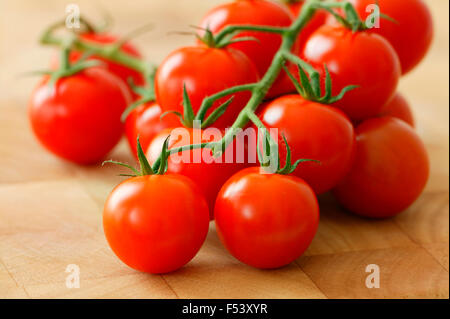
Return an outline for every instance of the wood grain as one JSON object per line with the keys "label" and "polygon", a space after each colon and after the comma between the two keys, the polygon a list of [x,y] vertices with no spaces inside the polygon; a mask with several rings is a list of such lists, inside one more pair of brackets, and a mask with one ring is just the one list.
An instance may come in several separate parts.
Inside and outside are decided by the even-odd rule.
{"label": "wood grain", "polygon": [[[37,79],[19,75],[32,70],[45,68],[54,50],[37,46],[38,33],[48,24],[62,18],[67,1],[57,0],[29,1],[0,1],[0,147],[0,298],[296,298],[449,298],[449,120],[449,40],[449,0],[427,0],[434,17],[436,34],[430,54],[419,67],[402,79],[399,89],[411,103],[416,119],[418,133],[426,143],[431,161],[431,176],[425,192],[412,207],[394,219],[375,221],[354,216],[340,209],[328,194],[321,198],[321,221],[318,233],[305,255],[287,267],[272,271],[262,271],[245,266],[228,254],[221,244],[212,224],[207,240],[196,258],[180,271],[162,276],[142,274],[127,267],[116,258],[105,241],[101,223],[101,213],[105,197],[122,178],[116,176],[121,169],[113,166],[79,167],[59,160],[48,153],[37,143],[29,128],[26,111],[27,100]],[[153,31],[134,40],[150,62],[158,63],[172,50],[180,46],[192,44],[195,40],[190,36],[168,35],[169,31],[185,31],[188,25],[197,24],[203,14],[222,0],[138,0],[126,5],[120,0],[96,2],[82,0],[76,1],[82,13],[93,19],[101,19],[100,7],[107,8],[115,20],[115,30],[122,34],[151,21],[155,26]],[[377,289],[366,288],[366,267],[369,263],[380,266],[381,286]],[[66,287],[66,266],[73,263],[80,267],[80,288],[70,289]],[[123,161],[132,161],[127,145],[123,140],[109,157]]]}

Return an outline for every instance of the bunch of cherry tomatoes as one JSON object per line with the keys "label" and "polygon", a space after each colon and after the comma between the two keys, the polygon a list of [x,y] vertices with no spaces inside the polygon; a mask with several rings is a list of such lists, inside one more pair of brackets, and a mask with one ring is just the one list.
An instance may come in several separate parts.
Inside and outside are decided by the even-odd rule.
{"label": "bunch of cherry tomatoes", "polygon": [[[205,240],[211,220],[215,220],[218,235],[230,253],[245,264],[260,268],[277,268],[288,264],[302,255],[312,241],[319,223],[318,195],[331,191],[341,205],[353,213],[370,218],[382,218],[394,216],[409,207],[423,191],[429,175],[429,162],[424,145],[414,130],[414,120],[407,101],[396,89],[400,78],[419,64],[428,51],[433,35],[432,18],[423,0],[350,0],[344,5],[343,1],[309,1],[233,0],[212,9],[199,24],[196,44],[175,50],[152,72],[136,48],[129,42],[85,24],[85,30],[62,42],[47,33],[43,42],[63,46],[61,57],[52,62],[53,70],[47,73],[32,94],[29,111],[33,131],[43,145],[59,157],[80,164],[100,163],[118,143],[124,132],[140,168],[118,163],[132,169],[130,176],[115,188],[106,201],[103,216],[104,231],[111,248],[124,263],[138,270],[153,273],[171,272],[188,263],[196,254]],[[218,143],[222,137],[203,134],[208,127],[216,128],[226,136],[228,127],[278,128],[278,134],[266,137],[276,142],[280,164],[275,174],[265,174],[259,165],[245,160],[240,163],[227,163],[228,144],[219,152],[203,147],[192,147],[197,135],[203,144]],[[171,132],[183,126],[189,137],[183,146],[178,145]],[[173,156],[187,153],[191,158],[201,154],[199,161],[179,162]],[[370,18],[378,8],[382,19]],[[202,121],[202,127],[192,125],[194,120]],[[262,158],[258,143],[255,152]]]}

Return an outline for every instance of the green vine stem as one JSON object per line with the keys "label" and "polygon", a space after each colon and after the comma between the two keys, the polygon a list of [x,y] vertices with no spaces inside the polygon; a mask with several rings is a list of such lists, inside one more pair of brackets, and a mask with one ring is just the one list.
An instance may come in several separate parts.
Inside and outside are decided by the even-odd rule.
{"label": "green vine stem", "polygon": [[[321,6],[320,0],[307,0],[299,16],[289,28],[240,25],[228,26],[216,35],[215,41],[219,42],[231,34],[235,34],[240,31],[253,31],[277,33],[282,36],[282,43],[280,49],[275,55],[270,66],[265,74],[259,82],[243,86],[233,87],[206,98],[203,102],[200,108],[199,114],[204,114],[212,105],[217,99],[239,91],[251,91],[252,95],[246,106],[242,109],[234,123],[226,132],[222,139],[214,143],[194,144],[176,148],[170,149],[168,153],[173,154],[188,150],[207,147],[211,148],[214,154],[220,154],[234,139],[238,130],[244,128],[249,121],[257,122],[254,124],[262,129],[261,124],[254,113],[266,96],[268,91],[279,75],[286,60],[286,56],[290,54],[292,48],[301,30],[309,21]],[[312,73],[314,69],[302,61],[303,67]],[[161,158],[158,158],[153,165],[153,169],[157,169],[160,164]]]}
{"label": "green vine stem", "polygon": [[[165,167],[166,163],[161,163],[161,157],[166,162],[168,155],[199,148],[210,148],[215,155],[221,153],[234,139],[238,131],[243,128],[251,121],[259,128],[263,128],[255,112],[266,96],[268,91],[279,75],[287,61],[293,62],[307,72],[311,80],[312,87],[317,87],[320,79],[318,72],[303,60],[290,52],[300,32],[310,20],[318,9],[325,10],[334,15],[334,8],[342,8],[347,15],[346,19],[340,19],[339,21],[354,30],[362,27],[359,19],[353,6],[347,2],[312,0],[306,0],[298,17],[290,27],[274,27],[247,25],[235,25],[226,27],[214,37],[214,43],[221,43],[230,39],[242,31],[249,31],[275,33],[281,35],[282,39],[281,47],[274,57],[271,64],[266,73],[259,82],[240,86],[232,87],[205,98],[202,103],[195,119],[204,118],[206,113],[218,99],[243,91],[250,91],[252,95],[247,104],[240,112],[232,126],[226,132],[222,139],[214,143],[194,144],[163,151],[152,167],[152,171],[159,171],[160,166]],[[72,42],[73,48],[83,52],[88,52],[111,60],[143,73],[147,77],[153,70],[151,65],[122,51],[115,45],[100,45],[88,42],[77,37]],[[51,26],[45,31],[40,40],[42,44],[63,46],[65,40],[54,36],[54,31],[63,26],[59,23]]]}
{"label": "green vine stem", "polygon": [[[84,52],[89,52],[90,54],[99,56],[116,62],[131,68],[142,73],[147,77],[153,71],[153,66],[138,58],[134,57],[127,53],[120,50],[120,46],[118,46],[114,43],[110,44],[97,44],[84,40],[77,36],[72,40],[72,48]],[[44,31],[40,39],[40,43],[44,45],[52,45],[62,47],[64,47],[66,40],[55,36],[54,33],[56,30],[65,26],[64,22],[60,21],[52,25]]]}

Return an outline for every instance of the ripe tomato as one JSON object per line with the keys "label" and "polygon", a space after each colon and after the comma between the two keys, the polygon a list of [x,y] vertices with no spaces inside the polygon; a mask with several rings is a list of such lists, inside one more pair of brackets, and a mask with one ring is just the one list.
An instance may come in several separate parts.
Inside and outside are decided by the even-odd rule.
{"label": "ripe tomato", "polygon": [[390,117],[381,117],[368,120],[357,127],[357,144],[355,160],[350,172],[335,189],[334,193],[339,202],[346,208],[359,215],[375,218],[391,217],[399,213],[411,205],[423,191],[429,175],[429,162],[425,146],[410,126],[401,120]]}
{"label": "ripe tomato", "polygon": [[[252,25],[282,27],[289,27],[293,22],[293,17],[289,10],[282,4],[267,0],[236,0],[217,6],[207,13],[200,24],[202,28],[208,28],[215,34],[227,26],[232,25]],[[248,41],[231,44],[229,47],[245,53],[256,66],[261,77],[265,74],[281,44],[282,39],[280,35],[271,33],[257,32],[242,32],[236,37],[252,37],[258,39],[258,41]],[[283,93],[295,91],[294,87],[288,80],[287,76],[282,74],[269,92],[268,97],[273,97]],[[293,49],[293,53],[299,53],[298,43]]]}
{"label": "ripe tomato", "polygon": [[333,86],[332,91],[333,95],[338,95],[343,88],[349,85],[358,85],[359,87],[347,93],[340,101],[336,102],[335,106],[340,108],[353,120],[357,121],[376,116],[395,93],[400,76],[400,64],[397,56],[391,45],[379,35],[366,32],[353,32],[341,26],[324,25],[314,32],[307,41],[302,54],[304,59],[321,72],[323,80],[325,78],[324,63],[328,66]]}
{"label": "ripe tomato", "polygon": [[123,125],[121,121],[121,115],[131,101],[131,97],[123,81],[103,68],[89,68],[69,77],[60,78],[53,86],[49,86],[49,77],[44,77],[33,92],[29,104],[29,115],[32,128],[39,141],[49,150],[60,157],[79,164],[88,164],[95,163],[103,159],[119,141],[123,132]]}
{"label": "ripe tomato", "polygon": [[[180,153],[169,156],[167,172],[179,174],[187,177],[195,182],[203,193],[210,209],[211,219],[214,219],[213,211],[214,205],[218,192],[225,181],[238,171],[248,166],[244,155],[240,164],[237,160],[238,158],[238,152],[245,152],[245,147],[238,137],[233,144],[230,144],[223,154],[218,159],[219,162],[214,162],[214,158],[210,150],[206,149],[197,149]],[[150,162],[153,164],[160,154],[162,145],[169,134],[171,137],[169,143],[168,148],[179,147],[190,144],[204,143],[216,141],[221,138],[222,132],[217,130],[218,135],[208,136],[211,130],[189,129],[181,127],[175,130],[169,129],[164,130],[156,136],[150,144],[146,154]]]}
{"label": "ripe tomato", "polygon": [[[194,47],[185,47],[172,52],[160,65],[155,77],[155,88],[157,100],[163,112],[170,111],[183,111],[183,88],[185,84],[194,112],[198,111],[204,98],[236,85],[248,84],[257,82],[259,77],[256,69],[252,62],[241,52],[231,49],[222,49],[210,48],[204,45]],[[249,100],[251,93],[247,91],[234,94],[234,99],[228,107],[225,113],[214,123],[214,127],[224,128],[232,124],[241,110]],[[208,116],[215,109],[231,97],[228,96],[215,102],[206,114]]]}
{"label": "ripe tomato", "polygon": [[[302,30],[299,36],[300,48],[302,48],[309,37],[314,31],[324,24],[327,19],[327,15],[326,11],[322,10],[317,10],[315,14],[305,27]],[[305,0],[293,0],[287,2],[288,6],[294,17],[298,17],[305,2]]]}
{"label": "ripe tomato", "polygon": [[259,268],[277,268],[287,265],[302,255],[310,244],[317,230],[319,219],[319,206],[313,191],[304,181],[296,177],[274,174],[261,174],[258,167],[253,167],[240,171],[229,179],[221,189],[215,205],[216,228],[220,239],[231,254],[239,260],[251,266]]}
{"label": "ripe tomato", "polygon": [[141,176],[128,179],[117,186],[109,196],[105,204],[103,214],[103,226],[106,237],[111,248],[118,257],[127,265],[137,270],[156,274],[174,271],[182,267],[194,257],[202,245],[207,235],[209,222],[207,204],[200,191],[194,183],[184,176],[168,174],[170,175],[159,175]]}
{"label": "ripe tomato", "polygon": [[[107,69],[122,79],[126,83],[128,83],[128,79],[132,77],[132,79],[136,85],[143,85],[145,82],[143,75],[139,72],[116,62],[97,56],[92,56],[91,58],[102,61],[106,64]],[[96,44],[111,44],[115,43],[120,40],[117,36],[105,33],[85,33],[80,35],[81,39]],[[139,52],[133,45],[129,43],[122,44],[121,50],[126,53],[134,57],[138,58],[142,58],[142,56]],[[72,63],[78,61],[82,54],[81,52],[76,51],[72,51],[70,56],[70,60]]]}
{"label": "ripe tomato", "polygon": [[260,118],[267,128],[278,128],[278,134],[278,139],[280,159],[280,167],[285,166],[286,150],[282,136],[284,134],[291,150],[293,160],[302,159],[311,159],[320,161],[320,163],[312,162],[303,162],[292,174],[301,178],[307,182],[318,195],[332,189],[345,175],[350,169],[354,154],[355,136],[352,124],[346,116],[338,109],[306,100],[299,95],[286,95],[270,102],[263,108]]}
{"label": "ripe tomato", "polygon": [[404,121],[413,127],[415,126],[414,119],[411,108],[410,107],[404,96],[397,92],[393,98],[389,103],[384,106],[379,116],[391,116],[400,119]]}
{"label": "ripe tomato", "polygon": [[386,38],[394,48],[398,55],[400,60],[403,74],[407,73],[415,67],[425,56],[430,46],[433,36],[433,26],[432,17],[430,12],[424,1],[420,0],[349,0],[355,7],[362,19],[366,19],[373,11],[366,12],[367,6],[378,3],[380,8],[380,12],[396,20],[396,22],[390,21],[382,18],[380,21],[380,28],[371,28],[370,32],[376,33]]}
{"label": "ripe tomato", "polygon": [[125,133],[131,150],[135,158],[137,159],[137,147],[136,143],[138,135],[140,138],[140,142],[143,149],[146,150],[152,140],[158,133],[167,128],[179,126],[179,120],[172,116],[167,116],[162,119],[160,117],[162,112],[160,106],[154,102],[148,102],[134,109],[128,116],[125,123]]}

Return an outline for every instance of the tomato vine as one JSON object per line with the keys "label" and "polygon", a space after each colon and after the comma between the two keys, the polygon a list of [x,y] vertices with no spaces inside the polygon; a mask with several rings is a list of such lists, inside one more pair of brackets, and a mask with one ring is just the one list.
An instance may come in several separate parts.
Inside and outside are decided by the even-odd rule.
{"label": "tomato vine", "polygon": [[[232,125],[226,132],[222,139],[213,143],[190,144],[168,150],[168,155],[199,148],[210,148],[214,154],[219,154],[234,140],[237,130],[244,128],[250,121],[263,130],[264,126],[258,119],[255,112],[266,96],[270,88],[277,78],[279,74],[283,71],[285,63],[290,62],[298,66],[300,74],[300,82],[294,81],[297,88],[307,98],[322,103],[332,103],[339,99],[348,91],[356,87],[352,86],[345,87],[336,97],[331,97],[331,82],[327,76],[326,93],[321,97],[319,72],[299,57],[291,53],[291,49],[301,31],[315,14],[317,10],[324,10],[331,12],[337,8],[343,9],[346,14],[346,18],[339,18],[342,23],[353,30],[361,29],[361,21],[352,5],[347,2],[312,0],[306,0],[298,17],[289,27],[276,27],[245,25],[234,25],[226,27],[216,35],[210,34],[210,43],[222,44],[231,41],[232,37],[243,31],[250,31],[274,33],[281,35],[282,43],[265,75],[256,83],[241,85],[229,88],[208,97],[204,99],[196,115],[188,113],[189,117],[183,119],[182,123],[194,120],[203,120],[206,113],[218,99],[243,91],[250,91],[252,95],[246,106],[241,111]],[[120,50],[123,41],[111,44],[93,44],[78,37],[74,37],[71,42],[73,49],[97,55],[119,63],[143,73],[150,80],[155,68],[151,65]],[[40,40],[42,44],[62,46],[67,42],[63,39],[56,37],[54,32],[64,25],[60,22],[49,27],[43,34]],[[152,171],[160,171],[161,161],[161,155],[153,164]],[[215,118],[210,116],[202,126],[210,125]],[[184,104],[189,104],[189,96],[184,97]],[[225,102],[222,108],[218,113],[225,111],[227,106]],[[88,23],[83,23],[87,29],[92,28]],[[152,98],[153,93],[145,97]],[[189,109],[189,105],[185,105],[185,110]]]}

